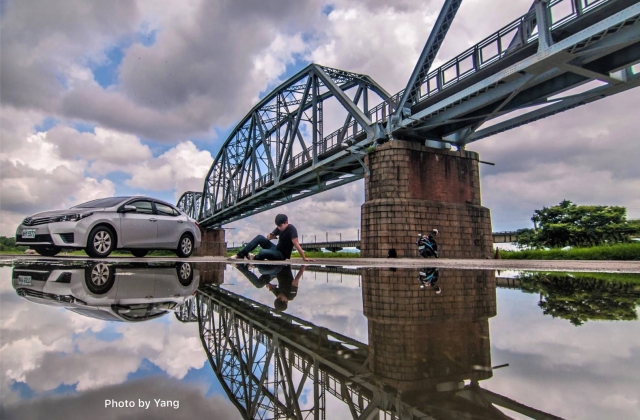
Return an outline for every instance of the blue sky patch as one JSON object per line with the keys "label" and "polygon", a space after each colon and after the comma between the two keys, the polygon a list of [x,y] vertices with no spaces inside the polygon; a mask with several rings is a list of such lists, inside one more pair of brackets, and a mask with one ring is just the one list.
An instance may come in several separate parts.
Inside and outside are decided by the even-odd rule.
{"label": "blue sky patch", "polygon": [[166,377],[168,376],[162,369],[150,361],[144,357],[139,367],[135,372],[131,373],[127,376],[127,381],[135,379],[139,379],[144,378],[150,376],[158,375]]}
{"label": "blue sky patch", "polygon": [[34,126],[35,131],[38,132],[45,132],[56,126],[58,123],[60,121],[56,119],[51,117],[47,117],[38,125]]}
{"label": "blue sky patch", "polygon": [[11,390],[17,393],[23,399],[30,399],[34,397],[35,396],[35,392],[26,383],[13,381],[10,386]]}
{"label": "blue sky patch", "polygon": [[155,44],[156,40],[157,30],[152,30],[154,31],[146,32],[142,32],[136,33],[136,42],[137,42],[145,46],[145,47],[149,47]]}
{"label": "blue sky patch", "polygon": [[81,133],[90,133],[95,134],[95,127],[98,125],[96,124],[82,122],[78,122],[72,125],[72,127],[77,131]]}
{"label": "blue sky patch", "polygon": [[205,396],[211,397],[217,394],[220,395],[225,395],[225,392],[214,372],[208,360],[207,360],[202,368],[198,369],[190,369],[187,374],[183,379],[184,382],[189,383],[203,383],[209,386]]}
{"label": "blue sky patch", "polygon": [[106,88],[118,82],[118,69],[124,56],[124,50],[126,46],[122,45],[121,46],[117,46],[110,49],[106,52],[107,60],[105,64],[96,67],[92,70],[94,77],[94,79],[101,87]]}
{"label": "blue sky patch", "polygon": [[336,7],[332,4],[328,4],[323,7],[322,12],[323,15],[328,16],[335,8]]}

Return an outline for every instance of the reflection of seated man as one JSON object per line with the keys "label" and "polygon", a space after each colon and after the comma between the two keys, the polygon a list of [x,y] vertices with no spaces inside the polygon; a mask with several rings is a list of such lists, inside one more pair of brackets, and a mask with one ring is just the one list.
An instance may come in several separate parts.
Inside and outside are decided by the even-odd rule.
{"label": "reflection of seated man", "polygon": [[[261,274],[259,278],[244,264],[240,264],[235,267],[256,287],[259,288],[265,287],[275,295],[274,308],[280,312],[286,310],[288,306],[288,301],[293,300],[297,294],[299,280],[302,276],[306,266],[301,266],[295,278],[295,280],[290,266],[286,265],[272,265],[260,264],[255,266]],[[277,286],[270,284],[272,278],[277,278],[278,282]]]}

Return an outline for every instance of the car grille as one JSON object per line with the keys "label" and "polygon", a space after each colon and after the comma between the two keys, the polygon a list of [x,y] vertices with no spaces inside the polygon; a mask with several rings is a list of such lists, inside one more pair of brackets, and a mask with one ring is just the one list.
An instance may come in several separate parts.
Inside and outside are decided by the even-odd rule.
{"label": "car grille", "polygon": [[75,303],[85,305],[87,303],[74,297],[67,295],[64,296],[46,293],[30,289],[25,288],[21,288],[16,290],[17,294],[22,297],[27,296],[47,300],[70,303]]}
{"label": "car grille", "polygon": [[73,243],[74,241],[74,233],[62,233],[64,234],[60,234],[60,235],[62,239],[65,243]]}
{"label": "car grille", "polygon": [[53,222],[56,217],[46,217],[42,218],[35,219],[31,218],[27,218],[23,220],[22,224],[25,226],[32,226],[50,223],[51,222]]}
{"label": "car grille", "polygon": [[43,242],[48,243],[53,243],[51,236],[52,235],[46,234],[39,234],[34,236],[36,237],[34,238],[22,238],[22,235],[16,235],[16,241],[18,242],[29,243],[39,243]]}

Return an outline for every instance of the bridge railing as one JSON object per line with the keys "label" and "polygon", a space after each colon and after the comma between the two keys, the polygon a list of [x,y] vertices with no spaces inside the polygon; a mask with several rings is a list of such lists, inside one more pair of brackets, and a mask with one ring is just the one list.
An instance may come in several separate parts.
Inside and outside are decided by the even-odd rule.
{"label": "bridge railing", "polygon": [[[426,77],[426,81],[421,87],[421,95],[420,100],[426,99],[452,86],[461,80],[498,61],[510,54],[537,40],[538,36],[535,11],[532,10],[499,30],[431,72]],[[549,4],[551,19],[551,30],[560,27],[574,20],[583,14],[613,0],[552,0]]]}

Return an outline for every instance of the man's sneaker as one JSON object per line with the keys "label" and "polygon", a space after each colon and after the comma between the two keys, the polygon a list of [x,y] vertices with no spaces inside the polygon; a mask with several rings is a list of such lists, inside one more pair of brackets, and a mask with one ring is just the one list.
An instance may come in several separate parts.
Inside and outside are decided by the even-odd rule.
{"label": "man's sneaker", "polygon": [[244,258],[244,257],[239,255],[239,253],[228,258],[229,261],[243,260]]}
{"label": "man's sneaker", "polygon": [[246,258],[249,260],[253,260],[255,259],[255,255],[251,254],[247,254]]}

